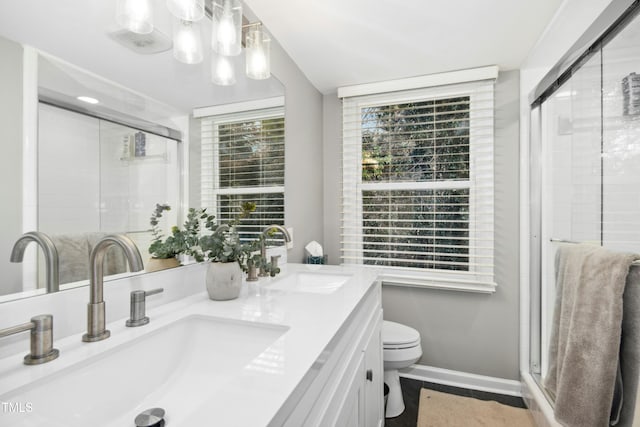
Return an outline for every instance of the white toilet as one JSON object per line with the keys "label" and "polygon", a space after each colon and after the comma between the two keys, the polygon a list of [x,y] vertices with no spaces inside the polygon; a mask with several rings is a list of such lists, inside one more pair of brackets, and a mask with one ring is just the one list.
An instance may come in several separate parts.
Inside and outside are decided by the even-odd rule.
{"label": "white toilet", "polygon": [[399,416],[405,409],[400,382],[399,380],[398,369],[406,368],[418,361],[422,355],[422,351],[419,332],[405,325],[385,320],[382,327],[383,354],[384,366],[384,381],[389,388],[385,417],[390,418]]}

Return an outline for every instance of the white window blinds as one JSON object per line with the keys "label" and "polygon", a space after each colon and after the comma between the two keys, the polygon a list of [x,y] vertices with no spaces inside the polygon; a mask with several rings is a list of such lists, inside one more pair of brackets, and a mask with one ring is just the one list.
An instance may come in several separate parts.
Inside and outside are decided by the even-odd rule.
{"label": "white window blinds", "polygon": [[242,202],[248,201],[256,203],[256,210],[249,218],[242,221],[240,228],[241,238],[256,238],[264,227],[271,224],[284,224],[284,108],[272,108],[270,109],[201,118],[202,146],[202,170],[201,174],[202,206],[207,208],[216,215],[217,222],[226,222],[237,217]]}
{"label": "white window blinds", "polygon": [[424,89],[348,98],[343,99],[343,192],[342,215],[342,257],[344,263],[383,266],[388,274],[411,274],[451,280],[493,284],[493,82],[484,81]]}

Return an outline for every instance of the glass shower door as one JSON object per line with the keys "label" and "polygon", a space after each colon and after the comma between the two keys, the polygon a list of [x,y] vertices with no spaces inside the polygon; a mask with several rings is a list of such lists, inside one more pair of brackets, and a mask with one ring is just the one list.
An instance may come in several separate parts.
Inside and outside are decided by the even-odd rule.
{"label": "glass shower door", "polygon": [[126,232],[137,244],[144,259],[148,256],[147,249],[151,240],[149,218],[157,203],[169,204],[173,209],[165,214],[167,220],[162,223],[168,226],[176,225],[178,220],[180,179],[177,141],[141,131],[119,124],[100,120],[100,230],[106,232]]}
{"label": "glass shower door", "polygon": [[610,32],[606,37],[579,66],[573,68],[569,78],[531,112],[531,217],[532,231],[530,289],[531,302],[530,371],[541,385],[548,369],[548,351],[555,301],[555,254],[560,242],[572,242],[596,244],[615,251],[640,252],[640,133],[640,19],[637,15],[625,25]]}

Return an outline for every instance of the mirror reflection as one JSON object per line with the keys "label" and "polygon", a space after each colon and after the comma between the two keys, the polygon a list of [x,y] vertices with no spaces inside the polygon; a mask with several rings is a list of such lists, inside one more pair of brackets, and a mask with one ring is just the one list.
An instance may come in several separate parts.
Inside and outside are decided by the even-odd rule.
{"label": "mirror reflection", "polygon": [[[58,272],[60,290],[88,283],[88,255],[94,243],[108,233],[124,233],[135,241],[144,260],[149,258],[148,249],[151,238],[149,219],[157,202],[169,204],[173,209],[165,215],[162,225],[167,233],[171,226],[182,223],[187,206],[200,206],[201,196],[197,187],[189,184],[189,174],[200,173],[200,129],[189,124],[193,109],[282,96],[285,92],[277,79],[251,80],[238,73],[236,85],[225,87],[212,85],[209,67],[211,53],[206,52],[202,64],[188,66],[175,62],[170,50],[143,54],[133,51],[110,36],[117,28],[115,21],[115,2],[91,1],[50,5],[30,0],[10,5],[0,5],[0,115],[0,136],[3,140],[4,153],[0,161],[5,208],[0,227],[0,262],[5,276],[0,288],[0,302],[45,293],[48,279],[47,256],[37,243],[27,243],[22,262],[9,262],[13,244],[27,231],[37,231],[51,237],[60,260]],[[129,274],[125,259],[116,251],[111,251],[105,263],[105,272],[113,277]],[[158,6],[156,14],[157,31],[171,35],[171,21]],[[238,57],[236,67],[244,68],[243,58]],[[62,21],[55,18],[63,12],[67,15]],[[203,33],[210,24],[205,18]]]}

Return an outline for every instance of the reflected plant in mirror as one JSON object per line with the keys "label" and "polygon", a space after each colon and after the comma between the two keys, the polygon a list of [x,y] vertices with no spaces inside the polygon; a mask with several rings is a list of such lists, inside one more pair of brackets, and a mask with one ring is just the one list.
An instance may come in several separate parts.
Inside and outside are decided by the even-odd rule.
{"label": "reflected plant in mirror", "polygon": [[172,235],[165,240],[161,227],[159,226],[161,218],[164,216],[161,213],[172,210],[168,204],[157,204],[150,218],[151,232],[153,237],[152,242],[149,248],[149,252],[153,258],[160,259],[165,259],[174,258],[180,254],[180,248],[173,235],[176,234],[177,229],[174,225],[172,229]]}
{"label": "reflected plant in mirror", "polygon": [[190,208],[188,212],[186,220],[182,228],[175,226],[171,227],[171,234],[165,238],[160,222],[163,216],[163,212],[171,211],[171,207],[167,204],[157,204],[150,218],[152,242],[148,249],[152,257],[147,266],[146,271],[155,271],[178,266],[180,263],[177,256],[184,255],[191,256],[198,262],[204,261],[204,255],[199,245],[199,241],[203,222],[206,228],[214,228],[213,222],[215,217],[206,213],[206,208]]}

